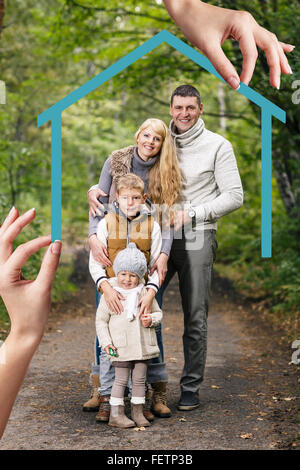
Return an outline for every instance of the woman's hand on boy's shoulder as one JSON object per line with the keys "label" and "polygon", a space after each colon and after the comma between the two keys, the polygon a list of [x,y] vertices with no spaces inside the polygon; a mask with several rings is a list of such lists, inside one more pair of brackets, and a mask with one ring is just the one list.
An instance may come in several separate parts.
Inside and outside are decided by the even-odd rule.
{"label": "woman's hand on boy's shoulder", "polygon": [[92,252],[93,257],[95,261],[105,266],[112,266],[112,264],[108,256],[108,252],[107,248],[104,243],[99,240],[96,235],[97,234],[94,234],[89,237],[89,245]]}
{"label": "woman's hand on boy's shoulder", "polygon": [[101,216],[103,215],[105,209],[98,199],[100,197],[106,197],[107,195],[106,193],[99,188],[97,188],[89,190],[88,194],[89,210],[89,215],[95,217],[98,215]]}

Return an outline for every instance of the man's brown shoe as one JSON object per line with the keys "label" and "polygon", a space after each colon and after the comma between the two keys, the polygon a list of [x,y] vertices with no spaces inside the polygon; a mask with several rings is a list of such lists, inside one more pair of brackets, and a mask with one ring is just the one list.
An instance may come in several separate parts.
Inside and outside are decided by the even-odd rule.
{"label": "man's brown shoe", "polygon": [[110,396],[108,395],[106,396],[100,396],[100,403],[99,410],[96,416],[96,421],[99,422],[107,422],[109,421],[110,411],[110,405],[109,400],[110,402]]}
{"label": "man's brown shoe", "polygon": [[153,411],[154,415],[163,418],[167,418],[171,416],[171,411],[167,406],[167,382],[156,382],[158,383],[151,384],[151,386],[153,390],[152,403],[151,410]]}
{"label": "man's brown shoe", "polygon": [[100,400],[100,396],[98,392],[98,389],[100,386],[99,374],[93,374],[92,376],[91,374],[92,386],[92,392],[89,400],[83,404],[83,406],[82,410],[88,412],[94,412],[99,410]]}

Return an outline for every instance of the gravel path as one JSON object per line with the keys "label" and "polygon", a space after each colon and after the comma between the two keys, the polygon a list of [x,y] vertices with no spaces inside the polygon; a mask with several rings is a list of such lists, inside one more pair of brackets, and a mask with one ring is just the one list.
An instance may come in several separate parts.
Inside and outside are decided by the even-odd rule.
{"label": "gravel path", "polygon": [[227,297],[228,285],[218,278],[214,285],[212,302],[209,318],[209,344],[205,379],[200,390],[201,407],[191,412],[179,412],[176,407],[180,392],[178,384],[183,363],[181,338],[183,326],[181,306],[176,281],[171,284],[165,295],[163,330],[166,359],[169,376],[168,402],[173,414],[169,419],[156,419],[152,426],[144,431],[120,430],[95,422],[95,413],[83,413],[81,407],[89,393],[88,378],[93,349],[95,312],[93,286],[89,284],[81,289],[72,300],[56,307],[47,332],[32,363],[14,408],[5,433],[0,444],[0,449],[157,449],[189,450],[194,449],[295,449],[300,446],[296,434],[299,418],[296,395],[299,367],[289,365],[292,350],[288,344],[285,350],[277,348],[278,338],[255,319],[249,308],[238,299]]}

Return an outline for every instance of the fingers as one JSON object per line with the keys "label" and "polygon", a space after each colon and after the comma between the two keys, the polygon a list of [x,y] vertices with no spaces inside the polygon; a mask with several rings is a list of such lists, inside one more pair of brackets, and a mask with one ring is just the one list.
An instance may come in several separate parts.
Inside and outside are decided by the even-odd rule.
{"label": "fingers", "polygon": [[239,44],[243,57],[242,73],[241,74],[240,79],[244,84],[248,85],[252,77],[255,68],[256,62],[258,55],[256,44],[252,35],[246,35],[248,36],[243,35],[240,39]]}
{"label": "fingers", "polygon": [[112,264],[108,257],[108,255],[107,257],[103,251],[101,251],[101,252],[95,255],[93,254],[94,257],[96,261],[106,266],[112,266]]}
{"label": "fingers", "polygon": [[94,218],[95,217],[98,215],[102,217],[105,210],[105,209],[104,205],[99,202],[97,198],[98,197],[94,197],[90,199],[89,198],[90,212]]}
{"label": "fingers", "polygon": [[105,197],[106,195],[107,197],[107,193],[106,193],[102,190],[99,188],[98,189],[98,197],[101,196]]}
{"label": "fingers", "polygon": [[280,80],[281,70],[277,44],[271,43],[267,44],[263,49],[264,50],[269,67],[270,71],[270,84],[275,87],[275,88],[280,89]]}
{"label": "fingers", "polygon": [[162,274],[159,278],[159,286],[160,288],[163,283],[166,275],[166,274],[167,273],[162,273]]}
{"label": "fingers", "polygon": [[12,279],[19,280],[19,276],[20,270],[26,262],[30,256],[36,252],[43,247],[48,246],[51,242],[51,235],[47,236],[43,236],[27,242],[21,245],[19,245],[10,257],[6,264],[8,271],[11,273]]}
{"label": "fingers", "polygon": [[121,306],[120,302],[117,301],[119,300],[115,300],[111,303],[113,303],[113,305],[115,313],[120,314],[121,314],[122,310],[122,306]]}
{"label": "fingers", "polygon": [[288,53],[293,51],[295,47],[295,46],[290,44],[284,43],[279,41],[279,44],[282,48],[284,52],[288,52]]}
{"label": "fingers", "polygon": [[4,231],[2,226],[1,228],[1,234],[0,257],[0,263],[4,263],[8,259],[12,252],[12,246],[13,242],[17,236],[22,230],[25,226],[33,220],[35,216],[35,209],[31,209],[19,217],[16,217],[18,211],[12,212],[10,216],[12,217],[11,223],[6,219],[4,223],[6,227]]}
{"label": "fingers", "polygon": [[117,299],[116,297],[115,304],[118,310],[118,313],[122,313],[123,311],[124,310],[122,305],[118,297]]}
{"label": "fingers", "polygon": [[[265,29],[259,26],[255,32],[254,36],[256,43],[265,53],[266,58],[270,69],[270,84],[279,90],[280,86],[280,80],[281,70],[284,73],[291,73],[291,70],[285,57],[283,50],[289,52],[293,49],[291,45],[287,45],[284,43],[279,43],[275,34],[271,33]],[[282,45],[280,44],[284,44],[284,50]]]}
{"label": "fingers", "polygon": [[102,242],[100,245],[100,253],[98,257],[100,260],[100,262],[106,266],[112,266],[112,264],[108,256],[108,251],[104,244]]}
{"label": "fingers", "polygon": [[155,263],[151,269],[150,272],[150,276],[152,276],[154,272],[157,268],[157,264]]}
{"label": "fingers", "polygon": [[291,68],[288,62],[287,58],[284,53],[283,49],[280,43],[279,42],[278,47],[279,58],[280,62],[281,72],[287,75],[288,75],[293,73]]}
{"label": "fingers", "polygon": [[104,209],[102,212],[102,210],[97,208],[95,211],[95,217],[98,216],[102,217],[104,214]]}
{"label": "fingers", "polygon": [[119,292],[117,292],[118,298],[121,300],[126,300],[124,296],[121,296],[123,295]]}
{"label": "fingers", "polygon": [[61,241],[56,241],[50,245],[43,259],[41,267],[38,275],[36,279],[36,283],[41,285],[47,290],[51,290],[51,289],[55,276],[58,267],[61,251],[62,245]]}
{"label": "fingers", "polygon": [[103,216],[103,214],[105,210],[104,206],[97,200],[96,201],[94,207],[94,211],[95,211],[97,215],[102,216]]}
{"label": "fingers", "polygon": [[145,305],[141,305],[141,307],[138,313],[138,317],[141,318],[145,312],[145,307],[146,309]]}
{"label": "fingers", "polygon": [[108,302],[107,303],[109,307],[113,312],[117,314],[121,314],[123,310],[123,307],[120,302],[118,298],[118,297],[112,299]]}
{"label": "fingers", "polygon": [[212,41],[206,50],[205,53],[217,71],[224,79],[232,89],[238,89],[240,85],[240,80],[238,75],[234,67],[224,53],[221,46],[217,41]]}
{"label": "fingers", "polygon": [[19,214],[16,208],[14,206],[10,211],[3,224],[0,228],[0,236],[4,233],[7,228],[14,222],[19,215]]}

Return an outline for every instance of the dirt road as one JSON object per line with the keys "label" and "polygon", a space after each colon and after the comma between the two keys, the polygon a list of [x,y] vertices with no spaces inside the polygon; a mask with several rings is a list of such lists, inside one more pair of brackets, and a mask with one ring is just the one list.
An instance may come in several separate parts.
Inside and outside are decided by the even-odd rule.
{"label": "dirt road", "polygon": [[232,298],[226,295],[230,290],[227,284],[218,278],[214,283],[213,296],[209,318],[209,345],[205,379],[200,391],[201,407],[191,412],[179,412],[176,407],[180,392],[178,384],[183,363],[181,335],[183,327],[181,306],[176,281],[172,283],[165,295],[163,330],[167,367],[169,375],[168,401],[173,413],[170,419],[156,419],[152,426],[144,431],[120,430],[95,422],[95,413],[83,413],[81,407],[89,393],[88,378],[93,349],[95,308],[93,288],[91,284],[82,287],[73,300],[60,305],[55,310],[48,330],[33,361],[18,398],[0,445],[0,449],[175,449],[295,449],[300,447],[296,432],[299,427],[299,411],[297,412],[297,398],[299,383],[299,366],[289,365],[292,351],[289,344],[283,349],[278,347],[278,337],[259,322],[239,298]]}

